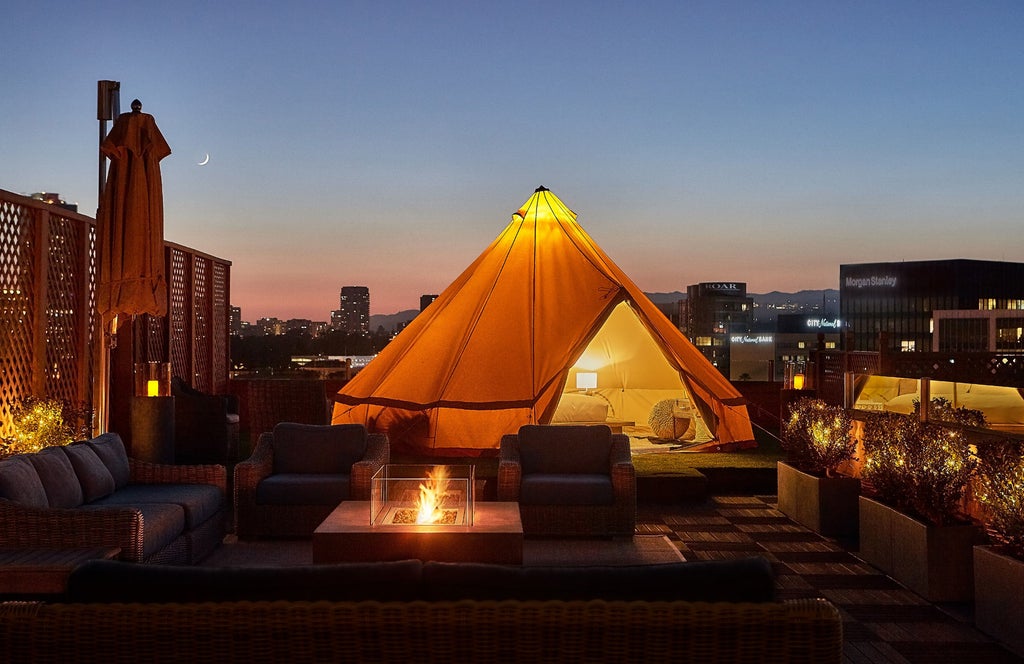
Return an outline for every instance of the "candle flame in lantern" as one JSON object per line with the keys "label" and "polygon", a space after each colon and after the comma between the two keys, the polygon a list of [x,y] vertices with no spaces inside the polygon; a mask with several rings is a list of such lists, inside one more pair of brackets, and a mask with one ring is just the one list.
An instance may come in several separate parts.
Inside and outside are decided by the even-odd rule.
{"label": "candle flame in lantern", "polygon": [[419,487],[419,497],[416,504],[417,512],[416,524],[429,524],[438,522],[444,515],[440,508],[443,498],[446,494],[448,485],[447,470],[446,466],[437,466],[433,471],[429,472],[425,483],[421,483]]}

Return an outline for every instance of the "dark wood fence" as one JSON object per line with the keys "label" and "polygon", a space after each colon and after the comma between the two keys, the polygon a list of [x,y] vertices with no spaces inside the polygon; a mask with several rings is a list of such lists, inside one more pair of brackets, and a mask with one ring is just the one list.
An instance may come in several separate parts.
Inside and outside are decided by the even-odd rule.
{"label": "dark wood fence", "polygon": [[[97,406],[99,347],[103,340],[96,311],[97,247],[96,222],[93,218],[0,189],[0,436],[10,435],[13,409],[27,397],[51,397],[76,405]],[[141,317],[137,353],[139,360],[171,361],[173,373],[190,380],[197,388],[213,392],[227,391],[229,356],[230,262],[172,243],[165,243],[169,291],[169,315],[164,318]]]}

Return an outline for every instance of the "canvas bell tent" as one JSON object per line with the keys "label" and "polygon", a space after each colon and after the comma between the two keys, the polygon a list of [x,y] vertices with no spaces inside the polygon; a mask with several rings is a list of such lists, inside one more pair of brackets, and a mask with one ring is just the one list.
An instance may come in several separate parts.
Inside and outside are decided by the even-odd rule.
{"label": "canvas bell tent", "polygon": [[[573,212],[543,186],[530,197],[494,242],[447,288],[334,397],[333,423],[364,423],[371,431],[388,433],[393,452],[438,456],[495,454],[502,436],[530,423],[610,421],[619,424],[646,425],[653,407],[668,400],[692,403],[708,447],[754,446],[751,424],[741,395],[696,349],[582,229]],[[573,406],[573,400],[600,404],[598,408]]]}

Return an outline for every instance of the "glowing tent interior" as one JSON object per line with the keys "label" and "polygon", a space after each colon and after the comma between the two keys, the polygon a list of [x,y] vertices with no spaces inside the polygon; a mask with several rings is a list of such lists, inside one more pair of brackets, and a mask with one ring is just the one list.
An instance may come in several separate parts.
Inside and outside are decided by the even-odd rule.
{"label": "glowing tent interior", "polygon": [[[522,424],[606,420],[646,425],[653,405],[668,400],[692,403],[702,425],[698,446],[704,450],[754,446],[752,428],[743,398],[581,228],[574,213],[543,186],[530,197],[495,241],[432,303],[335,395],[332,423],[364,423],[371,431],[388,433],[394,453],[479,456],[496,453],[502,434],[515,432]],[[607,403],[606,411],[583,409],[583,416],[574,416],[569,394]]]}

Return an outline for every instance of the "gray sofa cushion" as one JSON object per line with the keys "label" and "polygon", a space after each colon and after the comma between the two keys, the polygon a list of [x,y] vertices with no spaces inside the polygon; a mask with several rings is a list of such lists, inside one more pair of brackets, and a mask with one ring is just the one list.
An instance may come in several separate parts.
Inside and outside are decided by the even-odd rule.
{"label": "gray sofa cushion", "polygon": [[277,424],[273,430],[274,473],[312,473],[349,474],[353,464],[362,459],[367,449],[367,434],[364,426],[356,424],[327,426],[290,423]]}
{"label": "gray sofa cushion", "polygon": [[670,563],[655,565],[572,567],[531,567],[470,563],[425,562],[423,569],[424,600],[582,600],[597,599],[635,601],[771,602],[775,600],[774,572],[769,560],[759,555],[740,559]]}
{"label": "gray sofa cushion", "polygon": [[89,561],[72,571],[68,580],[67,599],[73,602],[146,602],[370,600],[382,601],[533,600],[705,601],[710,602],[775,602],[774,572],[771,563],[762,556],[738,559],[627,566],[539,567],[470,563],[422,562],[416,560],[268,568],[227,568],[150,565],[111,561]]}
{"label": "gray sofa cushion", "polygon": [[[147,503],[130,506],[141,513],[143,518],[143,560],[164,548],[183,534],[185,530],[185,516],[184,509],[179,505],[168,503]],[[81,506],[82,510],[97,510],[115,508],[125,508],[130,507],[119,505],[103,505],[102,501]]]}
{"label": "gray sofa cushion", "polygon": [[83,501],[88,503],[113,493],[115,489],[115,482],[109,470],[93,449],[92,447],[85,443],[76,443],[63,448],[68,457],[82,488]]}
{"label": "gray sofa cushion", "polygon": [[[90,561],[73,570],[68,580],[66,599],[72,602],[135,602],[270,601],[276,600],[297,601],[410,601],[420,598],[420,582],[423,563],[418,560],[351,563],[289,567],[200,567],[136,564],[117,561]],[[331,654],[325,652],[323,657],[329,659]]]}
{"label": "gray sofa cushion", "polygon": [[47,496],[49,507],[56,508],[71,508],[80,506],[83,502],[83,494],[81,485],[68,456],[61,447],[49,447],[27,457],[35,468]]}
{"label": "gray sofa cushion", "polygon": [[519,429],[518,437],[522,474],[539,473],[567,474],[572,473],[595,474],[610,474],[611,430],[606,425],[584,426],[560,426],[524,425]]}
{"label": "gray sofa cushion", "polygon": [[350,476],[346,474],[291,474],[272,475],[257,484],[255,503],[262,505],[337,505],[350,498]]}
{"label": "gray sofa cushion", "polygon": [[129,484],[110,495],[98,500],[93,504],[116,506],[133,506],[152,503],[163,503],[179,505],[184,511],[186,524],[189,530],[194,529],[221,511],[223,501],[220,490],[216,486],[203,484]]}
{"label": "gray sofa cushion", "polygon": [[50,506],[44,487],[34,466],[25,455],[16,455],[0,461],[0,497],[27,507],[44,508]]}
{"label": "gray sofa cushion", "polygon": [[87,441],[109,470],[115,482],[115,488],[120,488],[128,484],[130,477],[130,467],[124,446],[119,435],[115,433],[109,432]]}

